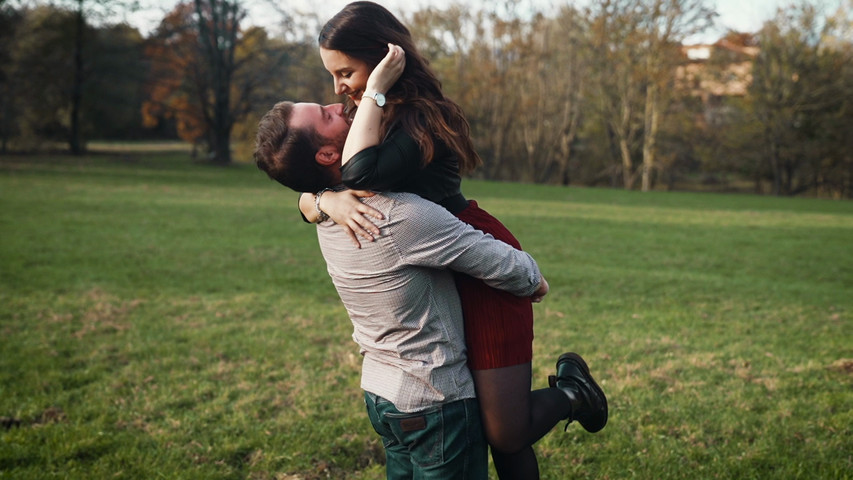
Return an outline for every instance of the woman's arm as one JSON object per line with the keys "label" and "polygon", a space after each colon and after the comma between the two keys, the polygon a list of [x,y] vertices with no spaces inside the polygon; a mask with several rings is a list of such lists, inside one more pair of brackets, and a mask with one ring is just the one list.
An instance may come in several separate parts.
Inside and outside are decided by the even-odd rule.
{"label": "woman's arm", "polygon": [[418,145],[412,137],[401,128],[396,128],[382,141],[381,145],[366,148],[353,156],[348,163],[341,168],[342,183],[349,188],[357,190],[393,191],[405,190],[404,185],[412,181],[422,170],[421,162],[422,154]]}
{"label": "woman's arm", "polygon": [[[299,208],[305,219],[314,224],[320,219],[322,211],[343,228],[356,246],[360,248],[359,236],[369,241],[373,241],[375,236],[380,234],[379,228],[366,217],[370,216],[379,219],[384,218],[380,212],[362,203],[358,198],[374,195],[368,191],[354,191],[350,190],[341,192],[325,191],[319,195],[319,200],[317,194],[303,193],[299,199]],[[343,150],[342,165],[346,163],[352,156],[368,147],[377,145],[381,142],[379,131],[383,110],[371,99],[364,99],[356,112]],[[371,73],[366,84],[366,90],[384,94],[390,89],[402,73],[405,66],[405,54],[399,46],[389,44],[389,53]]]}
{"label": "woman's arm", "polygon": [[[390,124],[392,119],[383,118],[384,111],[371,98],[363,97],[356,112],[342,153],[342,181],[347,187],[361,190],[396,191],[418,174],[422,165],[422,154],[419,146],[411,136],[400,128],[391,128],[390,132],[385,131],[385,138],[380,138],[380,127],[383,121]],[[365,91],[387,92],[399,78],[405,66],[405,52],[398,46],[389,44],[389,52],[371,73],[366,83]]]}
{"label": "woman's arm", "polygon": [[316,195],[309,193],[301,193],[299,198],[298,205],[300,211],[305,221],[311,223],[317,223],[319,219],[319,212],[317,212],[315,207]]}
{"label": "woman's arm", "polygon": [[[346,164],[355,154],[369,147],[379,145],[381,141],[380,134],[380,126],[384,110],[371,98],[362,98],[356,112],[344,146],[342,157],[342,165]],[[405,66],[405,52],[397,45],[388,44],[389,52],[370,74],[366,83],[365,91],[378,92],[384,95],[391,88],[401,75]]]}

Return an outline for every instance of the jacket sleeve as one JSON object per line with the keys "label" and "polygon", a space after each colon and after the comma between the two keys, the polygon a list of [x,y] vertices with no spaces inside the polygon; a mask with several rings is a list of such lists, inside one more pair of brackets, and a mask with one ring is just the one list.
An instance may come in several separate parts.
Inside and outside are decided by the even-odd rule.
{"label": "jacket sleeve", "polygon": [[537,264],[530,255],[467,225],[438,205],[410,195],[405,202],[399,202],[392,210],[393,218],[389,218],[388,232],[395,237],[397,247],[405,263],[412,265],[433,268],[448,268],[482,280],[491,287],[509,292],[517,296],[530,296],[535,292],[541,280],[541,274]]}
{"label": "jacket sleeve", "polygon": [[421,153],[419,147],[412,137],[399,127],[379,145],[366,148],[355,155],[341,168],[342,181],[348,188],[359,190],[392,191],[398,188],[408,179],[417,174],[421,167]]}

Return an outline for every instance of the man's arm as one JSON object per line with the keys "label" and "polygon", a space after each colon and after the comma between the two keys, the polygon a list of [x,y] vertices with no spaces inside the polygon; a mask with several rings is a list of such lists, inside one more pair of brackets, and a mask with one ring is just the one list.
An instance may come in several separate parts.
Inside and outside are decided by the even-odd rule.
{"label": "man's arm", "polygon": [[407,195],[399,200],[389,215],[388,232],[396,237],[396,243],[405,262],[412,265],[435,268],[448,268],[482,280],[490,286],[520,296],[544,295],[548,288],[534,259],[527,253],[516,249],[462,222],[442,207],[413,195]]}

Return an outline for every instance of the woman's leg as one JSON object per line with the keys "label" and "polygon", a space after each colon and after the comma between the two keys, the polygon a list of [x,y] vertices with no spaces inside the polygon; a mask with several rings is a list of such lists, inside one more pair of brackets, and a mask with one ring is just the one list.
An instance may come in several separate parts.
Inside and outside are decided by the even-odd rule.
{"label": "woman's leg", "polygon": [[531,391],[531,363],[527,363],[508,367],[472,371],[477,391],[486,437],[492,449],[492,455],[500,480],[519,479],[538,479],[538,465],[532,445],[554,427],[559,421],[567,418],[571,411],[571,404],[565,393],[555,387]]}
{"label": "woman's leg", "polygon": [[[492,448],[492,455],[501,480],[538,478],[538,465],[532,445],[563,419],[576,418],[589,431],[598,431],[606,424],[607,413],[606,399],[590,375],[585,362],[575,354],[567,354],[560,358],[554,387],[530,392],[533,331],[533,311],[530,299],[521,298],[491,288],[481,281],[458,273],[456,280],[465,319],[465,333],[470,367],[475,381],[486,437]],[[521,245],[507,228],[472,201],[458,216],[461,220],[518,249]]]}

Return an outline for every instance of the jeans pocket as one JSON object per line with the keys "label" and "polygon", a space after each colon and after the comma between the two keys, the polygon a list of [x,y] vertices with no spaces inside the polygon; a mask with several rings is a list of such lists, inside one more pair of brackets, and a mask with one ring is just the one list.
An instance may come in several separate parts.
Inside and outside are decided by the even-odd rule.
{"label": "jeans pocket", "polygon": [[426,410],[414,413],[390,412],[385,413],[384,417],[387,422],[402,445],[405,445],[409,452],[413,463],[421,467],[428,467],[444,463],[444,424],[442,406],[437,406]]}

